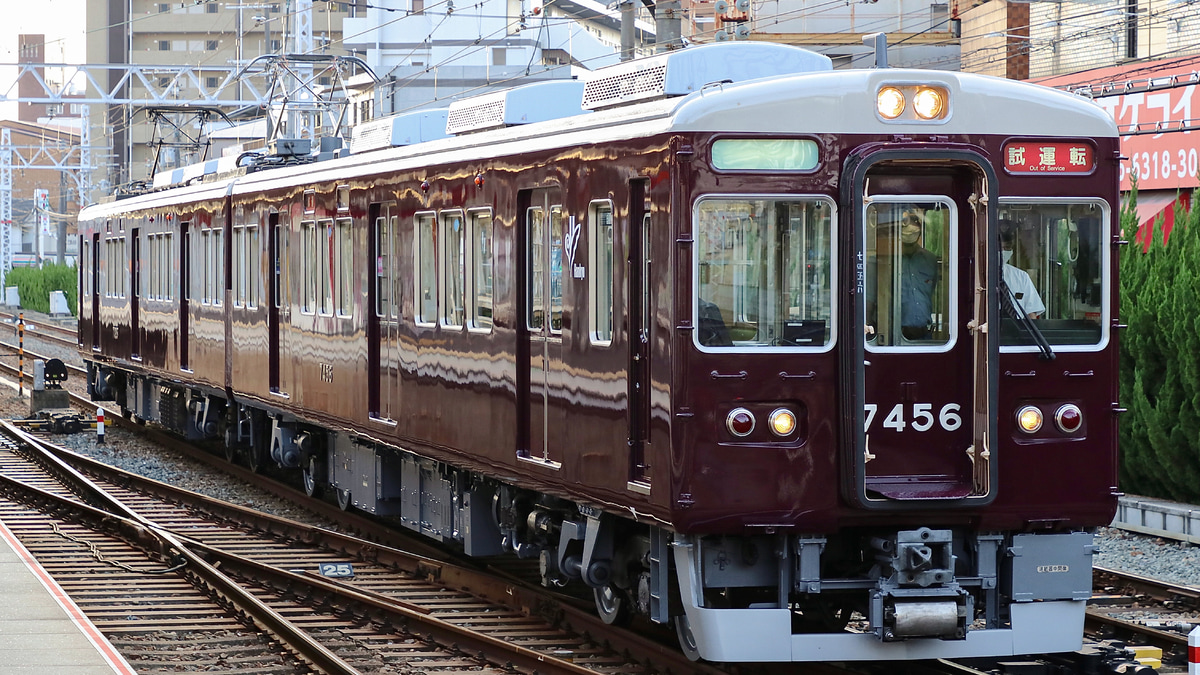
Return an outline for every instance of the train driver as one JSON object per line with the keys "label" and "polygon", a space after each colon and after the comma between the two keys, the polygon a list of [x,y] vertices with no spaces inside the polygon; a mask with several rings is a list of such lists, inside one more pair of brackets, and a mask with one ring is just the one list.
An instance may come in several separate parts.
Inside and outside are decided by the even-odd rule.
{"label": "train driver", "polygon": [[1046,309],[1029,274],[1011,263],[1016,235],[1016,225],[1010,221],[1000,220],[1000,235],[1002,266],[1002,277],[1004,282],[1011,294],[1010,301],[1022,312],[1031,319],[1037,319]]}
{"label": "train driver", "polygon": [[[894,324],[895,318],[888,316],[878,317],[879,304],[886,313],[889,306],[888,296],[899,293],[900,335],[908,341],[932,339],[932,321],[936,288],[941,275],[938,256],[922,246],[923,222],[915,208],[900,211],[899,205],[885,205],[876,211],[876,259],[868,272],[867,307],[867,340],[874,340],[877,326],[883,334],[891,332],[885,327]],[[894,337],[883,339],[882,344],[898,344],[899,340]]]}

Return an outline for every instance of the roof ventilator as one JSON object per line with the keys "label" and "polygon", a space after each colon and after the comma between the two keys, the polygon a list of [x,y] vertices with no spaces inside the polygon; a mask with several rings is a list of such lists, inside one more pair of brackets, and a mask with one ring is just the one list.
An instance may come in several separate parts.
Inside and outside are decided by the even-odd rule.
{"label": "roof ventilator", "polygon": [[828,57],[801,48],[769,43],[724,43],[693,47],[630,61],[593,71],[585,81],[582,108],[596,110],[634,103],[685,95],[698,91],[710,84],[720,82],[741,82],[765,77],[832,70],[832,62]]}
{"label": "roof ventilator", "polygon": [[579,105],[583,90],[583,83],[572,80],[554,80],[531,84],[511,89],[473,97],[456,101],[450,105],[445,130],[447,134],[455,135],[488,130],[579,115],[586,112]]}
{"label": "roof ventilator", "polygon": [[375,119],[358,124],[352,128],[349,149],[352,154],[394,147],[406,146],[446,138],[446,124],[448,113],[446,108],[422,110]]}

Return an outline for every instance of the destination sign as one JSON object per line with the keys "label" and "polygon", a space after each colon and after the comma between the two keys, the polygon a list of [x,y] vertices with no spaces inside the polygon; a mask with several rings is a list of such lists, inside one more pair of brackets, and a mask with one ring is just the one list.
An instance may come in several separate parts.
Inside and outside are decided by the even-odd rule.
{"label": "destination sign", "polygon": [[1095,168],[1095,154],[1091,145],[1082,141],[1068,142],[1051,142],[1036,140],[1023,140],[1006,143],[1003,150],[1004,167],[1010,173],[1055,173],[1059,174],[1082,173],[1089,173]]}

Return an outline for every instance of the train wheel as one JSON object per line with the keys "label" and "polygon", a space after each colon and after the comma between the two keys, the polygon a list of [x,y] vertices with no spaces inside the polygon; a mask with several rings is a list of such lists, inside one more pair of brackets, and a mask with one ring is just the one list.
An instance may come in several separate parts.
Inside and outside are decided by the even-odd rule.
{"label": "train wheel", "polygon": [[594,589],[594,596],[597,613],[607,625],[627,626],[631,618],[631,603],[628,595],[622,590],[611,585],[607,585]]}
{"label": "train wheel", "polygon": [[302,477],[304,492],[310,497],[319,497],[323,487],[318,478],[321,474],[320,469],[321,468],[316,456],[310,456],[302,472]]}
{"label": "train wheel", "polygon": [[344,511],[349,510],[352,504],[351,495],[350,491],[339,488],[335,488],[337,503],[339,507]]}
{"label": "train wheel", "polygon": [[237,448],[230,445],[227,442],[223,447],[225,460],[231,463],[235,463],[238,456]]}
{"label": "train wheel", "polygon": [[677,637],[681,650],[688,659],[694,661],[699,661],[701,657],[695,637],[685,614],[674,618]]}
{"label": "train wheel", "polygon": [[252,471],[256,473],[262,473],[269,459],[268,454],[260,445],[252,442],[245,450],[245,454],[248,467]]}

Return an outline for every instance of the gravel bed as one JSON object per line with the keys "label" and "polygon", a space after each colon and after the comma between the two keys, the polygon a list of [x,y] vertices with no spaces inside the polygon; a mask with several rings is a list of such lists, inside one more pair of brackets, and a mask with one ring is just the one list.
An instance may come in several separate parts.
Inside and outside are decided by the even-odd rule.
{"label": "gravel bed", "polygon": [[[207,465],[155,444],[128,430],[107,424],[104,444],[98,444],[94,431],[51,436],[50,441],[77,453],[145,477],[241,506],[310,525],[332,529],[339,529],[336,525],[294,504]],[[0,416],[8,420],[29,417],[28,398],[19,398],[15,390],[3,386],[0,396]]]}
{"label": "gravel bed", "polygon": [[1188,543],[1144,535],[1107,527],[1099,530],[1096,535],[1096,543],[1100,550],[1093,560],[1096,566],[1110,568],[1172,583],[1184,585],[1200,589],[1200,547]]}

